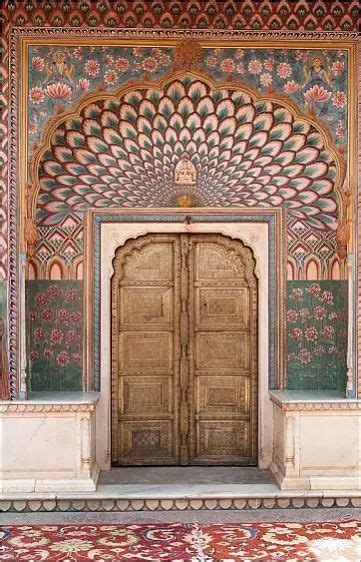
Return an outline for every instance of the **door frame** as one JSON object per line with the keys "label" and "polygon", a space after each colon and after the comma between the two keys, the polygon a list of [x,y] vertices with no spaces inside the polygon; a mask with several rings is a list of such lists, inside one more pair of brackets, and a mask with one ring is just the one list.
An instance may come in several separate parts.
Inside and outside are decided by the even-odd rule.
{"label": "door frame", "polygon": [[[212,233],[151,233],[144,236],[130,239],[116,249],[113,264],[114,274],[111,279],[111,448],[111,461],[113,466],[171,466],[213,465],[254,466],[258,459],[258,281],[255,273],[256,262],[251,248],[236,238]],[[202,395],[202,390],[198,385],[206,379],[210,384],[217,372],[227,386],[227,379],[237,377],[246,384],[242,416],[248,415],[247,427],[243,425],[244,418],[223,417],[220,411],[210,419],[197,409],[199,396],[194,395],[196,388]],[[234,332],[239,333],[233,345],[241,341],[246,328],[247,343],[243,341],[242,354],[249,354],[247,364],[235,366],[233,357],[232,371],[212,371],[211,364],[198,365],[197,357],[202,347],[200,337],[214,337],[213,328],[219,329],[218,337],[234,337]],[[227,324],[224,317],[221,326],[205,314],[212,324],[202,324],[200,303],[202,290],[219,297],[223,289],[234,291],[238,289],[237,303],[246,290],[248,302],[246,321],[243,308],[238,319],[241,325]],[[216,421],[226,430],[231,422],[238,424],[237,441],[242,434],[241,427],[247,432],[247,452],[229,452],[220,459],[215,454],[200,452],[202,427],[211,431]],[[159,370],[152,375],[142,361],[135,373],[131,363],[123,363],[130,337],[139,347],[139,332],[145,337],[145,332],[162,346],[159,331],[168,336],[162,340],[168,352],[161,359],[157,356]],[[140,425],[154,432],[162,426],[163,451],[166,457],[148,456],[144,449],[139,457],[123,453],[123,448],[131,447],[129,430],[137,432]],[[143,416],[131,399],[132,406],[127,409],[125,393],[127,384],[131,390],[148,388],[150,393],[157,392],[158,385],[162,384],[169,408],[166,412],[162,407],[150,420],[146,411]],[[163,299],[166,293],[173,304],[166,313],[153,310],[155,323],[146,327],[137,315],[143,311],[131,309],[130,317],[124,294],[142,297],[144,292],[157,298],[160,290]],[[219,263],[218,269],[230,269],[227,258],[235,259],[240,266],[228,276],[214,279],[198,269],[201,265],[199,252],[209,244],[220,251],[223,261]],[[147,279],[150,285],[132,269],[132,264],[140,265],[140,272],[148,263],[147,258],[153,247],[164,252],[157,257],[166,264],[166,269],[162,269],[163,276],[158,276],[159,262],[152,268],[152,276]],[[125,306],[128,311],[125,316],[120,310]],[[234,397],[232,389],[228,386],[229,393]],[[183,376],[184,369],[187,373],[185,382]],[[188,439],[184,443],[184,430]],[[159,403],[164,404],[158,393]],[[206,356],[212,351],[207,348]],[[137,373],[137,382],[133,379]],[[171,418],[163,417],[167,413]]]}
{"label": "door frame", "polygon": [[97,459],[102,469],[110,469],[111,447],[111,278],[114,272],[113,261],[116,250],[128,240],[151,233],[216,233],[240,240],[252,249],[256,262],[255,274],[258,280],[258,317],[259,323],[258,350],[258,467],[267,468],[271,462],[273,447],[273,411],[268,388],[282,388],[284,377],[284,331],[285,309],[284,293],[286,265],[285,260],[285,245],[286,241],[284,213],[279,209],[240,210],[196,209],[188,209],[106,210],[88,212],[86,223],[86,243],[85,250],[87,258],[85,285],[85,309],[87,325],[84,336],[87,347],[86,389],[100,390],[96,420],[96,437]]}

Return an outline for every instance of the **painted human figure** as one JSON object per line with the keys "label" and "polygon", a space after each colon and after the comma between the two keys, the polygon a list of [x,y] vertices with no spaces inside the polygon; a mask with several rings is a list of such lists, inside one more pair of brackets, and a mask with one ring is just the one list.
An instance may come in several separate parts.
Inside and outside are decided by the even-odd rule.
{"label": "painted human figure", "polygon": [[68,66],[65,60],[65,55],[62,51],[57,51],[54,55],[53,59],[50,65],[46,65],[46,76],[47,84],[50,84],[60,82],[70,85],[72,84],[72,79],[71,77],[74,69],[74,65]]}
{"label": "painted human figure", "polygon": [[311,67],[307,68],[306,66],[304,69],[304,74],[305,76],[304,89],[305,87],[309,88],[315,85],[327,87],[327,86],[331,86],[331,82],[330,77],[327,71],[324,66],[320,57],[313,57]]}

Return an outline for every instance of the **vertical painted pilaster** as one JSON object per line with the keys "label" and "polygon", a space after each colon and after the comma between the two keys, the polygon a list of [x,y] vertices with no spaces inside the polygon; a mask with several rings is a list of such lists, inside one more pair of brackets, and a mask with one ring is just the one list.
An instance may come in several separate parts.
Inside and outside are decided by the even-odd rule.
{"label": "vertical painted pilaster", "polygon": [[355,329],[354,322],[355,318],[354,309],[356,300],[354,276],[355,270],[355,254],[348,254],[346,263],[348,280],[348,333],[347,356],[347,373],[346,396],[348,398],[354,398],[356,395],[355,362],[355,351],[354,347],[355,335],[354,331]]}

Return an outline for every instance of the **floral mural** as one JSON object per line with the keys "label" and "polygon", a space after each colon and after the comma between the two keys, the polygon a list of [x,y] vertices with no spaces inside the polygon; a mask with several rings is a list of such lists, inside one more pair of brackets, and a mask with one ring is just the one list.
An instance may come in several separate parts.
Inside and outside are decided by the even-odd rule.
{"label": "floral mural", "polygon": [[[338,31],[349,32],[358,30],[359,5],[357,1],[312,3],[305,1],[271,3],[267,0],[234,3],[220,2],[173,2],[167,7],[163,2],[114,2],[107,0],[97,3],[87,0],[27,0],[4,0],[0,9],[3,26],[3,96],[2,101],[3,161],[8,157],[10,95],[9,78],[25,65],[20,59],[20,49],[10,49],[10,31],[30,31],[38,44],[28,49],[27,104],[27,124],[22,119],[21,130],[28,130],[28,146],[30,155],[41,141],[47,121],[58,111],[71,109],[84,94],[101,88],[111,90],[128,80],[146,77],[150,80],[158,80],[173,68],[172,48],[145,48],[103,46],[103,37],[118,37],[117,28],[138,28],[143,35],[148,29],[156,41],[154,29],[165,30],[216,30],[291,31],[305,33],[316,31],[315,38],[325,39],[327,32]],[[347,51],[337,49],[337,40],[333,40],[334,49],[321,50],[295,49],[244,49],[204,50],[203,70],[217,80],[228,79],[246,83],[263,92],[275,90],[288,96],[302,108],[315,113],[328,125],[336,143],[347,154],[347,100],[346,78],[350,71]],[[19,186],[26,182],[25,178],[9,187],[7,174],[17,168],[15,158],[10,157],[9,166],[3,166],[0,179],[3,201],[0,211],[0,278],[4,283],[1,317],[6,317],[5,333],[9,327],[9,352],[12,359],[19,353],[16,338],[18,307],[16,296],[19,292],[12,265],[18,262],[12,246],[17,247],[12,219],[16,224],[19,205],[16,194]],[[75,213],[65,218],[79,222],[80,230],[69,235],[69,229],[61,223],[39,229],[40,238],[36,248],[34,277],[51,279],[50,265],[55,255],[62,263],[61,278],[80,278],[75,269],[82,253],[82,213]],[[288,217],[289,251],[298,266],[292,278],[304,278],[304,262],[311,254],[316,255],[320,263],[320,278],[331,278],[330,264],[337,248],[333,231],[314,231],[313,235],[294,217]],[[54,45],[64,32],[73,34],[73,45],[70,49],[63,44]],[[94,47],[81,45],[88,32],[97,35],[98,42]],[[11,396],[16,397],[16,366],[10,367]],[[318,56],[321,60],[321,68],[312,60]],[[17,101],[24,100],[19,90]]]}
{"label": "floral mural", "polygon": [[[330,265],[336,250],[335,234],[337,213],[334,184],[337,173],[334,159],[317,128],[301,118],[296,119],[279,103],[258,101],[247,93],[247,86],[266,96],[281,94],[296,104],[301,111],[324,122],[341,152],[347,152],[347,90],[348,54],[346,50],[288,49],[204,48],[201,53],[198,70],[216,81],[239,85],[239,90],[213,89],[201,79],[183,77],[168,83],[163,90],[135,88],[117,100],[97,100],[82,108],[80,115],[62,122],[52,136],[48,150],[43,153],[39,170],[40,190],[36,217],[41,235],[37,243],[35,261],[41,276],[49,276],[47,265],[55,255],[65,265],[64,250],[58,251],[58,236],[63,237],[62,227],[69,218],[80,223],[87,208],[177,206],[177,191],[174,185],[174,171],[178,160],[186,154],[197,170],[197,192],[201,206],[253,207],[282,206],[287,209],[289,254],[300,271],[310,254],[317,260],[320,277],[329,278]],[[30,46],[28,50],[28,123],[30,155],[37,149],[48,120],[56,114],[70,111],[85,94],[101,90],[111,92],[130,81],[158,81],[176,68],[173,48],[142,46]],[[344,304],[347,300],[346,283],[321,281],[319,295],[305,282],[289,283],[288,345],[287,350],[289,389],[345,389],[345,364],[347,319]],[[43,324],[31,318],[29,353],[32,388],[69,389],[81,384],[81,341],[73,340],[71,351],[66,346],[66,330],[71,333],[74,310],[66,317],[61,295],[54,326],[42,333]],[[69,254],[75,262],[83,254],[80,247]],[[303,290],[298,301],[293,293],[293,288]],[[77,233],[77,241],[82,240],[82,230]],[[329,303],[325,297],[329,293],[333,296]],[[55,283],[63,291],[65,285]]]}
{"label": "floral mural", "polygon": [[338,390],[344,393],[346,386],[347,318],[348,314],[347,305],[347,281],[322,281],[318,282],[296,281],[289,281],[287,285],[287,388],[294,390]]}
{"label": "floral mural", "polygon": [[333,133],[335,143],[343,147],[346,142],[347,108],[347,52],[342,50],[279,49],[239,49],[205,49],[204,58],[205,68],[218,80],[241,80],[259,91],[283,93],[292,99],[302,111],[310,112],[323,120]]}
{"label": "floral mural", "polygon": [[[317,278],[332,278],[331,264],[336,251],[336,234],[337,214],[334,184],[338,175],[334,159],[320,135],[307,119],[295,118],[279,104],[272,101],[249,108],[248,86],[265,96],[280,95],[296,104],[302,112],[325,122],[341,152],[347,150],[347,94],[348,52],[344,50],[233,48],[199,48],[196,70],[207,74],[215,81],[238,85],[241,96],[230,88],[229,103],[221,92],[199,81],[203,98],[189,97],[189,86],[164,89],[165,99],[149,86],[147,91],[135,88],[117,100],[98,100],[81,110],[81,115],[60,124],[50,140],[49,150],[43,155],[39,172],[40,188],[36,217],[41,229],[34,259],[38,278],[50,278],[48,263],[56,255],[60,263],[64,262],[62,251],[52,250],[54,232],[70,215],[79,221],[88,207],[178,207],[180,199],[173,182],[175,160],[186,153],[198,171],[197,191],[190,206],[251,207],[282,206],[287,209],[288,242],[292,271],[290,278],[306,277],[303,271],[308,258],[312,256],[317,264]],[[173,47],[126,46],[74,46],[28,46],[29,86],[28,90],[29,148],[31,152],[37,148],[48,119],[58,112],[69,112],[85,93],[103,90],[111,92],[131,81],[157,81],[177,68],[178,59]],[[82,251],[72,250],[71,255],[74,263],[81,259]],[[178,113],[181,105],[186,113]],[[173,98],[177,94],[185,99]],[[217,126],[222,134],[217,136]]]}
{"label": "floral mural", "polygon": [[86,93],[90,91],[103,90],[113,90],[130,80],[159,80],[172,66],[172,49],[166,48],[138,47],[99,47],[81,46],[72,48],[59,46],[52,48],[43,46],[30,48],[28,61],[29,75],[29,137],[30,143],[40,142],[41,134],[47,121],[57,110],[61,106],[70,107]]}
{"label": "floral mural", "polygon": [[[275,92],[285,94],[298,105],[302,111],[310,111],[323,120],[333,134],[335,143],[345,150],[347,138],[347,71],[348,65],[347,50],[273,49],[217,48],[204,49],[200,69],[218,81],[240,81],[261,92]],[[71,107],[88,91],[103,90],[113,90],[130,80],[147,80],[156,81],[174,68],[173,48],[144,47],[96,46],[53,47],[31,46],[28,52],[29,90],[29,146],[39,143],[46,122],[60,106]]]}
{"label": "floral mural", "polygon": [[28,330],[27,335],[28,362],[29,368],[29,389],[33,391],[49,390],[62,391],[81,390],[82,357],[82,282],[76,281],[43,281],[27,281],[26,293]]}

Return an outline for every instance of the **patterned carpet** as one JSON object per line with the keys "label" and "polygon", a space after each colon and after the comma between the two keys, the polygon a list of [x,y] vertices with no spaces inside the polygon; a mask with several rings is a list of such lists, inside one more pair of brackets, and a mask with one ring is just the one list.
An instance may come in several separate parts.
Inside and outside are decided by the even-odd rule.
{"label": "patterned carpet", "polygon": [[350,561],[355,562],[361,560],[361,547],[360,524],[352,520],[340,522],[300,523],[268,523],[210,524],[204,525],[179,523],[163,524],[121,525],[117,524],[59,525],[32,525],[0,526],[0,560],[17,560],[33,562],[111,561],[115,560],[134,561],[212,562],[216,560],[249,562],[256,560],[262,561],[293,562],[303,561],[314,562]]}

